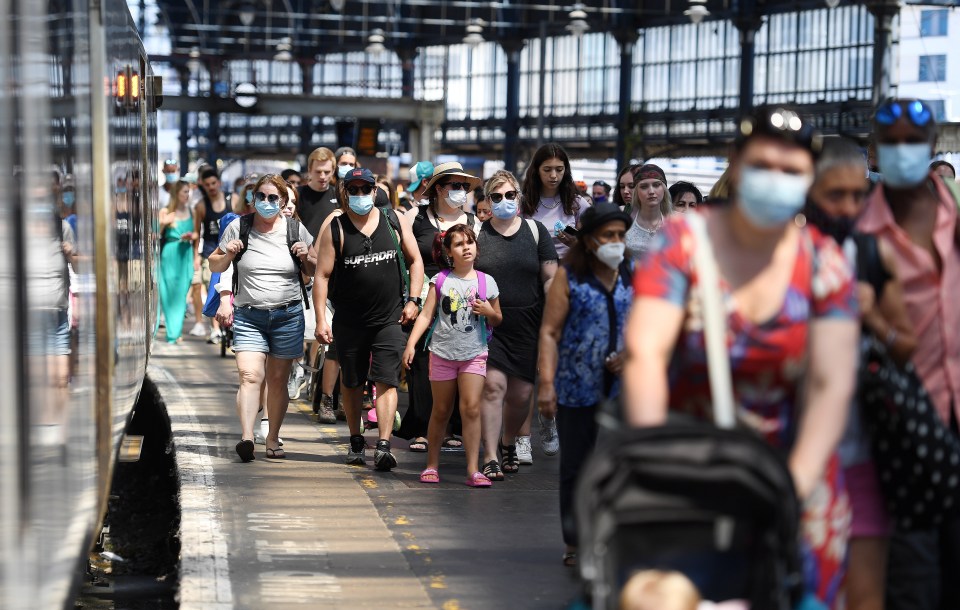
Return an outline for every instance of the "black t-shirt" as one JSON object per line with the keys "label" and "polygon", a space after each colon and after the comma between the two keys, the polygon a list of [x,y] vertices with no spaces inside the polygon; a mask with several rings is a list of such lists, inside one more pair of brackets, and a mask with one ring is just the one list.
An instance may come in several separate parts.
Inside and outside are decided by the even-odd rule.
{"label": "black t-shirt", "polygon": [[[335,260],[334,287],[330,297],[335,309],[334,322],[357,328],[376,327],[399,322],[403,306],[403,283],[398,269],[397,252],[391,235],[388,221],[377,209],[370,213],[380,214],[379,224],[369,238],[360,231],[346,214],[334,221],[342,230],[343,244],[341,255]],[[335,250],[339,248],[338,231],[332,230]]]}
{"label": "black t-shirt", "polygon": [[[433,246],[436,235],[440,230],[436,220],[428,212],[428,206],[419,206],[417,214],[413,222],[412,229],[424,266],[425,274],[427,281],[439,273],[440,269],[433,258]],[[475,215],[467,212],[467,224],[472,228],[476,227]]]}
{"label": "black t-shirt", "polygon": [[340,206],[337,199],[336,188],[332,185],[322,192],[318,192],[305,184],[298,187],[298,216],[311,235],[319,236],[321,226],[328,216]]}
{"label": "black t-shirt", "polygon": [[559,260],[549,232],[541,223],[536,222],[540,238],[536,242],[527,221],[523,219],[519,230],[511,236],[503,236],[495,230],[490,222],[483,223],[478,238],[478,259],[475,268],[493,276],[500,288],[500,304],[502,308],[516,308],[538,306],[542,304],[544,298],[540,272],[541,262]]}

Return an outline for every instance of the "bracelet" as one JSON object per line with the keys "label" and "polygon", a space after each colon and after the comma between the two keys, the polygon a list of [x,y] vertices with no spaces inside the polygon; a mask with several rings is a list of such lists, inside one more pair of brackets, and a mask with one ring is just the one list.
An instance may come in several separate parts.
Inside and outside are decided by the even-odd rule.
{"label": "bracelet", "polygon": [[888,347],[892,347],[897,337],[897,332],[895,328],[891,328],[886,335],[885,339],[885,343]]}

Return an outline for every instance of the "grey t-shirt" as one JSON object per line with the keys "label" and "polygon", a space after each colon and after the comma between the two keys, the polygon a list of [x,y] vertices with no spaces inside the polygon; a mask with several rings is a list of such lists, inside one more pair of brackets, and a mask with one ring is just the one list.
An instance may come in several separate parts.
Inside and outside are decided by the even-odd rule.
{"label": "grey t-shirt", "polygon": [[[262,233],[252,228],[249,235],[248,246],[237,266],[239,277],[238,292],[235,296],[235,307],[249,306],[260,309],[270,309],[302,298],[296,268],[286,241],[286,221],[276,223],[274,230],[268,233]],[[221,235],[219,249],[223,252],[227,252],[225,246],[230,240],[239,239],[240,218],[232,221]],[[299,229],[299,240],[308,245],[312,244],[313,238],[301,223]]]}
{"label": "grey t-shirt", "polygon": [[[472,313],[472,306],[479,297],[479,285],[478,278],[467,280],[458,277],[451,271],[444,281],[442,287],[442,295],[437,304],[438,320],[428,349],[438,356],[447,360],[462,361],[470,360],[487,351],[486,337],[481,336],[479,317]],[[486,292],[484,296],[487,300],[498,298],[499,290],[496,282],[492,276],[486,275]],[[430,279],[430,290],[434,290],[440,274]]]}

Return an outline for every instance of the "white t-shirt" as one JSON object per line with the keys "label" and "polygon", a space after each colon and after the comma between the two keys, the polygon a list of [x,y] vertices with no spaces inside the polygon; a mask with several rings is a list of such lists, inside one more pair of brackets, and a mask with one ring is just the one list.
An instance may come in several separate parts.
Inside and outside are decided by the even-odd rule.
{"label": "white t-shirt", "polygon": [[539,202],[536,211],[531,217],[544,225],[550,234],[559,257],[563,257],[569,248],[560,241],[558,235],[567,226],[577,227],[580,215],[592,204],[585,198],[578,195],[577,200],[580,208],[573,214],[566,214],[559,198],[550,203]]}
{"label": "white t-shirt", "polygon": [[[479,296],[479,277],[469,280],[458,277],[451,271],[442,284],[441,296],[437,304],[437,313],[438,319],[428,348],[431,352],[444,359],[456,361],[469,361],[487,351],[486,337],[482,336],[479,317],[472,312],[472,308]],[[493,277],[487,274],[485,282],[485,292],[484,297],[488,300],[499,297],[499,289]],[[440,274],[430,279],[430,290],[434,290]]]}

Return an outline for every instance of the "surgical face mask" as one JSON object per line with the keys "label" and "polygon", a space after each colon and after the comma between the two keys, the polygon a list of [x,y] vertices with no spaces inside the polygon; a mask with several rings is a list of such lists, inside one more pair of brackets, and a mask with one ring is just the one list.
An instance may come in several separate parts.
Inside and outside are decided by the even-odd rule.
{"label": "surgical face mask", "polygon": [[807,192],[812,181],[811,176],[786,174],[782,172],[744,166],[737,192],[737,198],[739,209],[753,225],[759,228],[772,228],[785,224],[794,218],[804,205]]}
{"label": "surgical face mask", "polygon": [[607,199],[606,195],[601,195],[594,198],[594,203],[602,203],[607,201]]}
{"label": "surgical face mask", "polygon": [[906,188],[916,186],[925,180],[929,172],[929,165],[931,161],[931,152],[929,144],[921,143],[917,144],[900,144],[890,145],[882,144],[877,146],[877,162],[879,171],[882,175],[885,184],[894,188]]}
{"label": "surgical face mask", "polygon": [[518,200],[511,200],[503,199],[502,201],[492,206],[492,213],[496,218],[504,220],[511,219],[517,215],[518,205]]}
{"label": "surgical face mask", "polygon": [[430,202],[429,198],[422,198],[418,200],[418,205],[421,206],[427,206],[431,203]]}
{"label": "surgical face mask", "polygon": [[454,191],[449,191],[445,197],[447,204],[454,208],[460,208],[467,202],[467,193],[463,190],[456,190]]}
{"label": "surgical face mask", "polygon": [[598,247],[595,253],[596,257],[606,266],[613,270],[617,270],[624,259],[625,251],[625,244],[621,242],[614,242],[603,244],[597,243]]}
{"label": "surgical face mask", "polygon": [[171,184],[176,183],[179,177],[177,173],[165,173],[164,176],[165,176],[165,180],[167,184]]}
{"label": "surgical face mask", "polygon": [[266,200],[256,201],[255,206],[257,213],[266,219],[270,219],[276,216],[280,211],[280,207],[279,203],[271,203]]}
{"label": "surgical face mask", "polygon": [[64,191],[62,195],[62,200],[64,205],[68,207],[72,207],[75,203],[75,193],[72,191]]}
{"label": "surgical face mask", "polygon": [[374,206],[374,198],[372,194],[368,195],[349,195],[349,206],[352,211],[359,215],[363,216],[367,215]]}
{"label": "surgical face mask", "polygon": [[249,189],[246,193],[245,198],[248,205],[254,202],[254,196],[253,189]]}
{"label": "surgical face mask", "polygon": [[349,172],[354,168],[348,165],[340,165],[337,169],[339,179],[344,179]]}

